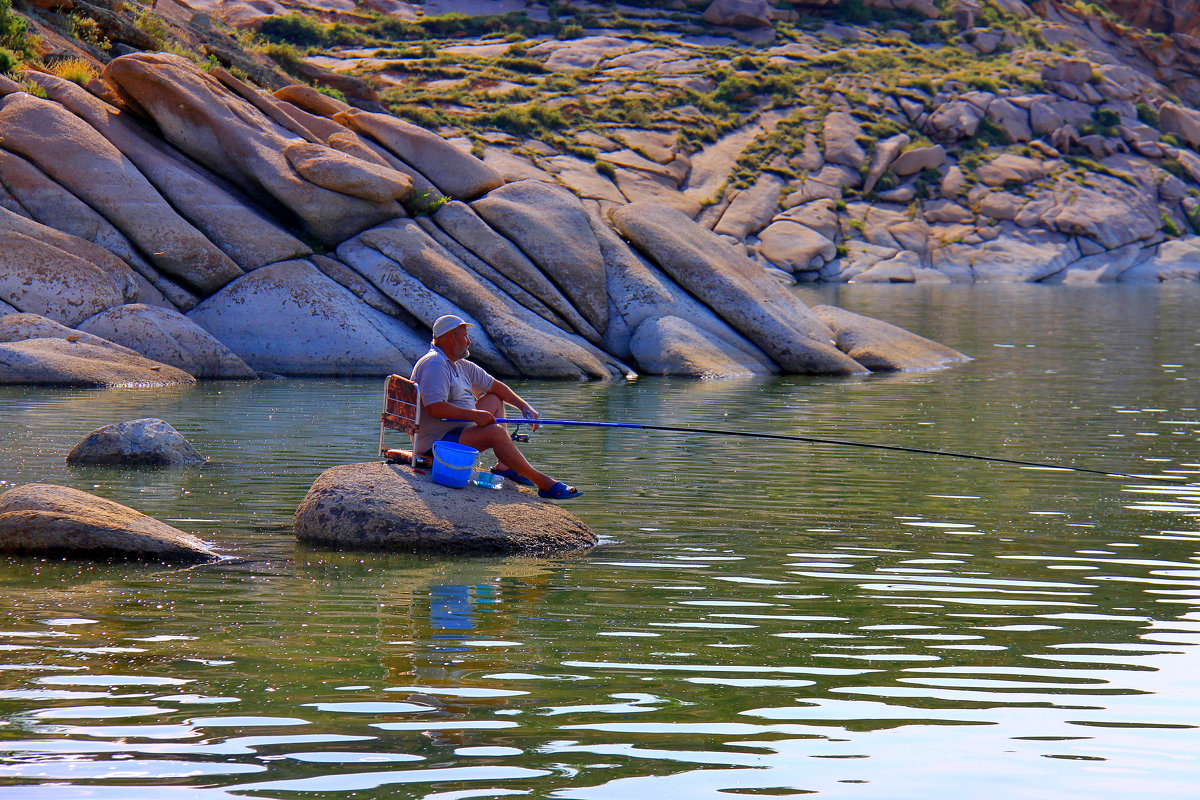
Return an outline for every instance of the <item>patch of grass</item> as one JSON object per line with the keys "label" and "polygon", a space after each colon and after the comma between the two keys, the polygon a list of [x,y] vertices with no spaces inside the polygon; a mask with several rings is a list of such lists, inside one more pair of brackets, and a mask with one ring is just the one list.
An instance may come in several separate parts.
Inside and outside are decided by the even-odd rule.
{"label": "patch of grass", "polygon": [[15,78],[23,69],[24,64],[21,58],[10,50],[4,48],[0,48],[0,74]]}
{"label": "patch of grass", "polygon": [[979,150],[991,147],[1008,145],[1012,141],[1008,133],[998,124],[983,116],[980,120],[976,133],[968,141]]}
{"label": "patch of grass", "polygon": [[1075,156],[1066,156],[1064,160],[1069,164],[1079,169],[1092,173],[1104,175],[1121,181],[1135,188],[1140,188],[1140,185],[1135,178],[1127,173],[1113,169],[1091,159]]}
{"label": "patch of grass", "polygon": [[1161,214],[1162,228],[1164,232],[1171,237],[1177,237],[1181,236],[1183,232],[1173,218],[1164,212]]}
{"label": "patch of grass", "polygon": [[1136,106],[1137,119],[1142,123],[1157,129],[1160,121],[1159,114],[1157,110],[1145,102],[1139,102]]}
{"label": "patch of grass", "polygon": [[340,90],[329,86],[319,85],[314,88],[320,93],[326,95],[342,102],[346,102],[346,95]]}
{"label": "patch of grass", "polygon": [[616,175],[616,169],[610,162],[599,160],[595,164],[596,172],[610,179],[615,179]]}
{"label": "patch of grass", "polygon": [[503,106],[495,110],[480,114],[476,119],[481,124],[521,136],[528,136],[548,130],[557,130],[563,128],[566,124],[560,111],[538,104],[531,104],[523,106]]}
{"label": "patch of grass", "polygon": [[49,99],[45,90],[41,85],[26,77],[21,82],[25,91],[31,95],[43,99]]}
{"label": "patch of grass", "polygon": [[[300,77],[302,70],[303,64],[300,52],[294,45],[282,43],[267,43],[258,48],[258,51],[274,60],[283,71],[295,77]],[[194,58],[194,55],[188,56]]]}
{"label": "patch of grass", "polygon": [[392,105],[391,110],[398,116],[414,124],[427,129],[437,128],[448,121],[443,116],[442,112],[425,105]]}
{"label": "patch of grass", "polygon": [[171,30],[166,24],[161,17],[147,9],[137,15],[134,21],[135,27],[158,40],[163,41],[170,39],[173,35]]}
{"label": "patch of grass", "polygon": [[98,72],[92,64],[82,59],[71,58],[55,62],[48,70],[53,74],[81,86],[85,86],[98,77]]}
{"label": "patch of grass", "polygon": [[1178,158],[1169,157],[1164,159],[1159,163],[1163,169],[1180,180],[1189,181],[1190,177],[1185,167]]}
{"label": "patch of grass", "polygon": [[417,193],[408,201],[404,204],[407,211],[414,216],[429,216],[447,204],[450,198],[444,195],[435,189],[428,189]]}
{"label": "patch of grass", "polygon": [[326,44],[326,32],[327,26],[307,15],[299,13],[270,17],[264,20],[259,29],[262,36],[272,42],[283,42],[300,48],[317,47]]}
{"label": "patch of grass", "polygon": [[[27,20],[12,11],[11,0],[0,0],[0,48],[8,54],[9,58],[3,60],[8,63],[8,68],[2,70],[9,75],[23,61],[27,62],[35,59],[37,37],[29,36]],[[0,64],[0,69],[5,65]]]}
{"label": "patch of grass", "polygon": [[113,46],[104,34],[96,20],[80,12],[76,12],[69,16],[69,30],[71,35],[79,41],[106,52]]}

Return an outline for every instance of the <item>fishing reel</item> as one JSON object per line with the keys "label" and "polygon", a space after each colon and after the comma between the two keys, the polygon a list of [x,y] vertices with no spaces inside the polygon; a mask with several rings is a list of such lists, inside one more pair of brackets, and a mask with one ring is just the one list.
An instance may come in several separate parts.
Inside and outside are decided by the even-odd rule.
{"label": "fishing reel", "polygon": [[524,424],[518,422],[511,433],[510,437],[514,443],[527,443],[529,440],[529,434],[520,432],[521,425]]}

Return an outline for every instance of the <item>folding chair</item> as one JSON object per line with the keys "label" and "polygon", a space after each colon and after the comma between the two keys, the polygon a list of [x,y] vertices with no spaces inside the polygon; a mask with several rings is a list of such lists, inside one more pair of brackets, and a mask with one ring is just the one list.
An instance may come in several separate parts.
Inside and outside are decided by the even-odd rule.
{"label": "folding chair", "polygon": [[[407,462],[415,468],[432,468],[431,459],[419,457],[416,451],[416,444],[421,412],[420,388],[416,383],[398,375],[390,375],[386,380],[379,441],[379,455],[390,461]],[[413,450],[389,449],[385,447],[384,439],[386,428],[410,434]]]}

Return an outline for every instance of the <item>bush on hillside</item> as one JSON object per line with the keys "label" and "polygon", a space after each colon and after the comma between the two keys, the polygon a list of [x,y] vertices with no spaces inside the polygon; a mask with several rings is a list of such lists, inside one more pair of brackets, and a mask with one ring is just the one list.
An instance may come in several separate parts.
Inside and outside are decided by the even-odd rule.
{"label": "bush on hillside", "polygon": [[326,26],[303,14],[295,13],[290,15],[271,17],[263,21],[259,32],[270,41],[286,43],[303,48],[320,46],[326,42]]}

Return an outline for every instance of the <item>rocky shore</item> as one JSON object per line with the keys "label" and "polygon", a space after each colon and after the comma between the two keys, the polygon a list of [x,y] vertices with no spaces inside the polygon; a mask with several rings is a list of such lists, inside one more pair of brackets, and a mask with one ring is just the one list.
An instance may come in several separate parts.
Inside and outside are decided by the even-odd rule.
{"label": "rocky shore", "polygon": [[[21,9],[31,32],[22,69],[0,82],[0,237],[8,248],[0,284],[0,324],[0,381],[86,384],[86,364],[141,357],[163,381],[288,375],[377,375],[406,370],[427,347],[427,325],[439,315],[455,313],[479,326],[473,356],[498,375],[578,379],[643,374],[720,376],[783,372],[833,374],[934,367],[964,357],[875,321],[807,308],[786,285],[795,281],[916,282],[1031,281],[1062,283],[1195,280],[1200,276],[1200,120],[1195,39],[1132,7],[1103,15],[1047,2],[822,4],[785,10],[749,0],[637,5],[610,13],[568,4],[561,20],[535,4],[514,16],[464,17],[453,24],[401,3],[375,8],[317,7],[306,15],[229,3],[202,7],[164,0],[152,9],[49,0]],[[154,377],[131,371],[95,379],[93,384],[155,384]]]}

